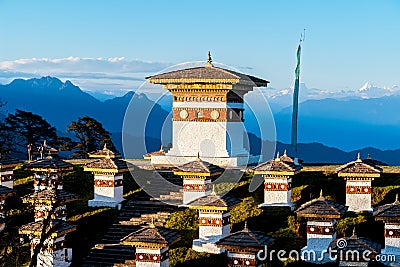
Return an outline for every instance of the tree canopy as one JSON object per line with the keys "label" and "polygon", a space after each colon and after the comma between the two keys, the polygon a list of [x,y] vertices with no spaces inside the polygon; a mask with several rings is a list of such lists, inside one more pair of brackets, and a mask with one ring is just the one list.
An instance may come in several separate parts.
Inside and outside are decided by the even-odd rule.
{"label": "tree canopy", "polygon": [[110,150],[115,151],[115,147],[111,139],[111,133],[104,129],[103,125],[95,119],[88,116],[84,116],[73,122],[67,127],[67,132],[73,132],[78,141],[74,143],[72,147],[77,150],[73,153],[72,157],[81,158],[87,158],[89,153],[103,148],[105,143]]}
{"label": "tree canopy", "polygon": [[12,134],[12,140],[13,148],[17,150],[27,151],[28,145],[32,149],[34,149],[46,140],[49,145],[55,145],[57,140],[57,136],[55,127],[51,126],[48,122],[39,115],[29,112],[17,109],[15,114],[9,114],[5,119],[4,127],[4,131]]}

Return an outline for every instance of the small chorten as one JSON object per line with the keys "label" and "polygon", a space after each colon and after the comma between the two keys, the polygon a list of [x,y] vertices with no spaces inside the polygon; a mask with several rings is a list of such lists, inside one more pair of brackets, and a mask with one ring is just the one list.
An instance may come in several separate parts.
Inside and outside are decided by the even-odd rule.
{"label": "small chorten", "polygon": [[315,251],[315,259],[305,259],[308,261],[322,263],[329,261],[328,255],[324,253],[328,248],[332,240],[336,240],[336,220],[340,218],[345,214],[347,207],[325,199],[325,198],[321,189],[319,197],[303,204],[296,210],[297,218],[305,218],[307,221],[307,245],[301,251]]}
{"label": "small chorten", "polygon": [[261,232],[252,231],[248,229],[247,219],[243,230],[230,234],[227,236],[220,239],[217,243],[217,247],[218,247],[227,251],[228,263],[228,267],[247,266],[261,267],[263,263],[257,256],[257,255],[260,250],[264,250],[273,244],[274,239],[267,235]]}
{"label": "small chorten", "polygon": [[217,196],[214,185],[211,194],[196,199],[188,204],[189,208],[198,210],[199,214],[199,238],[194,240],[193,243],[192,249],[198,252],[204,252],[216,254],[222,253],[223,249],[217,247],[216,242],[222,238],[228,236],[230,233],[230,209],[240,202],[236,199],[227,195]]}
{"label": "small chorten", "polygon": [[73,164],[67,162],[57,158],[49,157],[45,159],[40,159],[29,163],[25,165],[25,168],[31,170],[34,174],[34,190],[38,191],[46,189],[49,187],[57,187],[57,189],[63,189],[63,176],[68,172],[72,171],[74,167]]}
{"label": "small chorten", "polygon": [[382,205],[375,208],[373,213],[375,220],[384,222],[384,231],[385,245],[383,250],[382,248],[382,254],[391,255],[395,255],[396,259],[396,263],[400,265],[400,202],[398,198],[398,194],[397,193],[394,203]]}
{"label": "small chorten", "polygon": [[[348,237],[339,238],[332,241],[329,246],[331,252],[331,256],[339,261],[339,266],[354,266],[367,267],[371,261],[375,261],[376,256],[381,253],[381,245],[377,243],[356,235],[355,228],[353,228],[353,232],[352,236]],[[364,253],[367,251],[369,253]]]}
{"label": "small chorten", "polygon": [[255,175],[261,175],[264,179],[264,203],[260,205],[261,207],[278,206],[285,206],[289,207],[293,210],[292,195],[292,177],[299,173],[301,169],[301,165],[296,165],[293,160],[288,159],[292,159],[286,155],[286,150],[284,154],[281,158],[279,152],[275,158],[269,161],[260,164],[251,170],[253,170]]}
{"label": "small chorten", "polygon": [[0,232],[4,230],[6,222],[5,219],[5,199],[15,194],[15,192],[14,190],[4,186],[0,185]]}
{"label": "small chorten", "polygon": [[4,186],[13,189],[13,187],[14,169],[18,166],[22,164],[21,161],[8,155],[3,155],[5,154],[0,153],[0,186]]}
{"label": "small chorten", "polygon": [[211,190],[211,184],[213,179],[217,179],[223,172],[225,170],[218,166],[201,160],[198,152],[196,159],[183,165],[177,167],[173,169],[174,175],[179,176],[183,181],[183,204],[186,205],[194,200],[199,198],[210,194]]}
{"label": "small chorten", "polygon": [[376,178],[380,177],[382,169],[370,163],[372,161],[362,160],[359,152],[358,153],[357,159],[338,168],[337,169],[338,177],[343,177],[346,181],[346,205],[350,208],[347,210],[356,212],[363,211],[372,211],[371,197],[372,193],[372,181]]}
{"label": "small chorten", "polygon": [[169,247],[174,244],[180,240],[180,235],[173,230],[152,225],[150,227],[146,227],[132,233],[127,236],[120,241],[124,245],[130,245],[136,247],[136,267],[165,267],[169,266]]}
{"label": "small chorten", "polygon": [[121,159],[119,154],[110,150],[104,145],[103,149],[88,154],[90,157],[98,160],[84,164],[84,171],[88,171],[94,173],[94,198],[88,201],[88,205],[92,207],[117,207],[123,200],[123,174],[129,170],[127,162]]}

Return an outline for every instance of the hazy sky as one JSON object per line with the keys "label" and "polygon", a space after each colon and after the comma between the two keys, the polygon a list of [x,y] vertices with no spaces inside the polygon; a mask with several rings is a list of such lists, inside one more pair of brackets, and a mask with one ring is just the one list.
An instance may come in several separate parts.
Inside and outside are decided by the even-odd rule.
{"label": "hazy sky", "polygon": [[[51,66],[35,65],[38,60],[30,63],[33,69],[24,69],[25,61],[15,61],[19,59],[45,58],[51,61],[68,58],[75,63],[84,58],[93,60],[82,68],[74,64],[73,68],[87,74],[100,72],[95,65],[104,63],[99,58],[112,63],[116,61],[132,63],[143,61],[161,66],[189,61],[206,60],[207,51],[211,50],[214,60],[235,67],[244,72],[268,79],[273,87],[284,88],[294,83],[295,54],[301,32],[306,28],[306,38],[303,45],[301,81],[312,87],[334,90],[359,88],[368,80],[382,87],[400,83],[400,1],[381,0],[305,1],[174,1],[147,1],[34,0],[0,0],[0,72],[9,71],[3,77],[18,71],[52,75]],[[109,70],[109,75],[122,75],[127,72],[123,64],[116,71]],[[134,78],[142,79],[141,71],[136,70]],[[151,72],[153,68],[148,68],[143,72]],[[99,79],[99,87],[103,80]]]}

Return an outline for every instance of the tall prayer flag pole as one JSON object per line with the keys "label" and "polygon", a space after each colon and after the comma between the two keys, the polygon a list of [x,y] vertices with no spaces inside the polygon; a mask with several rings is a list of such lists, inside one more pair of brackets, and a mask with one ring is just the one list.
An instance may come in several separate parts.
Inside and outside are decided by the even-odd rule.
{"label": "tall prayer flag pole", "polygon": [[301,39],[300,37],[300,42],[297,49],[297,63],[295,71],[295,80],[293,98],[293,106],[292,121],[291,142],[295,155],[294,155],[296,162],[298,159],[297,136],[298,124],[298,104],[299,92],[300,68],[301,48],[301,44],[304,39],[304,35],[302,35]]}

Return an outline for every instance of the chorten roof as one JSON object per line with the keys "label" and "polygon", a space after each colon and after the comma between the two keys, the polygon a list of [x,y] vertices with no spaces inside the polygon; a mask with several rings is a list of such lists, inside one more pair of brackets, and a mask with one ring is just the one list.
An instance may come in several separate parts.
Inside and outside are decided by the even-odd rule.
{"label": "chorten roof", "polygon": [[214,189],[213,188],[213,192],[209,195],[198,198],[187,204],[191,209],[210,210],[227,210],[232,207],[240,203],[241,202],[237,199],[228,195],[224,195],[220,196],[215,193]]}
{"label": "chorten roof", "polygon": [[229,250],[242,250],[254,252],[258,252],[261,249],[272,244],[274,241],[274,239],[264,233],[256,231],[250,231],[247,227],[247,221],[243,230],[231,234],[221,239],[217,242],[217,246]]}
{"label": "chorten roof", "polygon": [[292,158],[288,157],[285,152],[284,156],[280,157],[278,153],[276,158],[260,164],[252,169],[256,174],[266,174],[271,173],[269,174],[278,173],[290,175],[293,175],[297,173],[302,169],[301,165],[295,164]]}
{"label": "chorten roof", "polygon": [[151,159],[151,156],[164,156],[166,154],[164,150],[163,149],[163,145],[162,147],[161,145],[160,150],[152,152],[147,153],[144,155],[143,156],[144,159]]}
{"label": "chorten roof", "polygon": [[161,248],[169,246],[175,243],[180,240],[180,235],[176,231],[169,229],[161,227],[156,227],[152,226],[150,227],[146,227],[136,231],[130,234],[121,240],[122,244],[127,245],[149,247],[159,247]]}
{"label": "chorten roof", "polygon": [[320,197],[312,200],[303,204],[296,210],[297,216],[302,217],[319,219],[318,218],[326,219],[324,218],[339,218],[343,216],[347,211],[347,207],[342,205],[326,199],[322,194],[322,189],[321,191]]}
{"label": "chorten roof", "polygon": [[78,199],[79,197],[75,194],[67,192],[63,190],[51,188],[46,188],[48,189],[41,190],[27,195],[23,197],[23,202],[26,203],[53,203],[58,202],[61,204],[73,201]]}
{"label": "chorten roof", "polygon": [[84,171],[101,172],[121,173],[127,171],[129,167],[127,162],[123,160],[115,158],[105,157],[107,158],[102,158],[98,160],[91,162],[88,163],[84,165]]}
{"label": "chorten roof", "polygon": [[119,158],[121,157],[119,153],[113,151],[107,148],[106,144],[105,143],[103,148],[104,149],[102,149],[95,151],[89,153],[89,157],[92,158],[104,158],[108,157],[113,158]]}
{"label": "chorten roof", "polygon": [[351,176],[360,177],[379,177],[381,172],[382,172],[382,169],[374,165],[372,165],[370,160],[366,161],[361,159],[360,157],[360,153],[358,153],[358,157],[357,160],[348,163],[343,165],[336,169],[336,173],[337,172],[339,177],[353,177]]}
{"label": "chorten roof", "polygon": [[[62,236],[68,233],[72,232],[76,230],[77,226],[66,221],[59,219],[52,219],[46,230],[47,231],[52,231],[52,232],[50,236],[54,238],[57,237]],[[41,236],[43,229],[44,225],[43,224],[44,220],[39,220],[41,221],[32,222],[24,225],[19,228],[19,233],[22,234],[30,235],[35,236]]]}
{"label": "chorten roof", "polygon": [[[381,252],[381,246],[379,243],[371,241],[363,237],[359,237],[355,234],[355,230],[353,230],[353,235],[350,237],[345,237],[335,240],[330,243],[330,248],[339,256],[339,260],[344,261],[365,261],[360,255],[364,255],[363,252],[368,251],[370,252],[367,257],[371,259],[373,258]],[[356,254],[353,254],[354,251],[357,251],[359,256],[358,260]],[[352,253],[345,253],[351,251]],[[344,243],[344,246],[340,245]],[[354,256],[355,255],[355,258],[351,258]]]}
{"label": "chorten roof", "polygon": [[259,87],[268,85],[269,81],[249,75],[246,75],[232,70],[216,67],[212,63],[210,52],[207,64],[203,67],[197,67],[178,70],[168,72],[146,77],[147,81],[151,83],[158,84],[171,84],[194,83],[215,83],[219,84],[223,83],[228,84],[243,84],[255,86]]}
{"label": "chorten roof", "polygon": [[378,220],[389,221],[396,221],[396,222],[400,221],[400,202],[398,198],[398,195],[396,195],[396,199],[394,203],[388,204],[383,205],[376,207],[373,213],[374,217]]}
{"label": "chorten roof", "polygon": [[13,168],[23,163],[22,162],[22,161],[9,155],[1,154],[0,152],[0,169],[12,167]]}
{"label": "chorten roof", "polygon": [[205,176],[216,175],[221,174],[224,170],[224,169],[218,166],[208,162],[201,160],[199,156],[197,156],[197,158],[193,161],[187,163],[177,167],[173,170],[175,175],[183,175],[192,174]]}
{"label": "chorten roof", "polygon": [[26,168],[35,171],[68,171],[73,170],[73,164],[67,162],[60,159],[56,158],[49,157],[49,158],[37,160],[32,162],[25,165]]}
{"label": "chorten roof", "polygon": [[5,198],[7,197],[15,194],[15,191],[14,190],[4,186],[0,185],[0,199]]}

